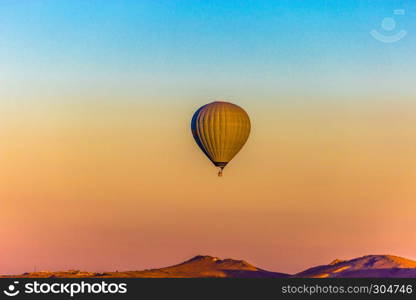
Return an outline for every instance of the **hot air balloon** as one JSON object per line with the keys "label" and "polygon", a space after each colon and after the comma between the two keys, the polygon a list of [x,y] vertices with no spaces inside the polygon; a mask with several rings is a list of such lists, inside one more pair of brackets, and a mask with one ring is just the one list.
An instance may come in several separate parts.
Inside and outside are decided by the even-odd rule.
{"label": "hot air balloon", "polygon": [[201,149],[216,167],[220,168],[218,176],[222,176],[223,170],[226,166],[236,155],[242,148],[246,142],[249,136],[251,128],[250,118],[243,108],[231,103],[218,101],[203,106],[197,110],[192,119],[191,125],[192,133],[196,142]]}

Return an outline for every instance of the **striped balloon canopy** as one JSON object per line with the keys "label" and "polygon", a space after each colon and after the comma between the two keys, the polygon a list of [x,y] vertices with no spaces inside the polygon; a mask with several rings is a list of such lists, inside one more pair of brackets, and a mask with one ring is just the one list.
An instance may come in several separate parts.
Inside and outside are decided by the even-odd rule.
{"label": "striped balloon canopy", "polygon": [[217,101],[203,106],[194,113],[191,124],[192,133],[196,142],[200,148],[216,167],[221,168],[217,176],[222,176],[223,168],[232,160],[245,144],[250,134],[251,127],[250,118],[243,108],[228,102]]}

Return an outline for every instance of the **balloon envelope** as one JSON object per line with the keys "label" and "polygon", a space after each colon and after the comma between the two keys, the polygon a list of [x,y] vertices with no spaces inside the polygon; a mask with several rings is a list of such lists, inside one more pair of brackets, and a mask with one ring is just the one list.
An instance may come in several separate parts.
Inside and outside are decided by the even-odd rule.
{"label": "balloon envelope", "polygon": [[193,135],[198,145],[201,149],[212,162],[216,166],[222,168],[218,176],[222,176],[222,170],[235,156],[239,152],[246,142],[249,136],[251,128],[250,118],[246,112],[240,107],[234,104],[226,102],[221,102],[217,101],[206,105],[197,110],[192,119],[191,127]]}

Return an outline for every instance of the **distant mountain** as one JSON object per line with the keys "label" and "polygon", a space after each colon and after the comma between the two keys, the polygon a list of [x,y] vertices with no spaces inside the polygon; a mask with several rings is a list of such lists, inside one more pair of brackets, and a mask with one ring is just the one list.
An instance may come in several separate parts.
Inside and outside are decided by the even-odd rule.
{"label": "distant mountain", "polygon": [[202,278],[208,278],[212,277],[217,278],[281,278],[288,277],[291,275],[267,271],[256,267],[242,260],[222,259],[216,257],[199,255],[191,259],[182,263],[172,266],[158,269],[154,269],[139,271],[111,272],[97,273],[78,271],[48,272],[48,271],[30,273],[14,276],[2,276],[5,277],[22,277],[39,278],[43,277],[72,278],[83,278],[96,277],[107,278],[111,277],[118,278]]}
{"label": "distant mountain", "polygon": [[220,277],[243,278],[277,278],[288,277],[291,275],[267,271],[256,267],[242,260],[222,259],[216,257],[199,255],[191,259],[180,264],[164,268],[148,270],[138,272],[139,277],[177,277]]}
{"label": "distant mountain", "polygon": [[341,278],[379,277],[383,278],[388,277],[397,277],[416,278],[416,261],[411,260],[396,256],[388,255],[368,255],[350,260],[334,260],[331,264],[314,267],[293,275],[293,277],[327,278],[332,278],[336,277]]}
{"label": "distant mountain", "polygon": [[410,278],[416,278],[416,261],[411,260],[396,256],[388,255],[369,255],[349,260],[341,260],[337,259],[326,265],[314,267],[293,275],[268,271],[258,268],[242,260],[225,259],[209,256],[198,255],[198,256],[179,264],[164,268],[139,271],[111,272],[97,273],[74,270],[58,272],[52,272],[46,271],[29,273],[25,273],[21,275],[5,275],[0,277],[41,278],[53,277],[60,278],[157,278],[290,278],[332,278],[336,277],[340,278],[358,278],[362,277],[379,278],[395,277]]}

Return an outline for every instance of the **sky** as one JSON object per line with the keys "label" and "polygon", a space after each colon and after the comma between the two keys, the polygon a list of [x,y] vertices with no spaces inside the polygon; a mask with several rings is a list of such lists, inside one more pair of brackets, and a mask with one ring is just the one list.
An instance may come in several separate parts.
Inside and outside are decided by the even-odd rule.
{"label": "sky", "polygon": [[[3,242],[0,252],[0,274],[15,274],[36,270],[82,269],[91,271],[134,270],[172,265],[200,254],[243,259],[268,270],[293,273],[315,265],[328,263],[336,258],[347,259],[369,254],[392,254],[416,259],[416,201],[416,120],[416,55],[416,5],[415,1],[331,0],[301,1],[230,0],[110,1],[0,0],[0,232]],[[227,167],[222,178],[217,178],[217,171],[195,144],[190,129],[191,116],[201,105],[217,100],[230,101],[243,107],[251,117],[252,133],[245,147]],[[384,43],[370,35],[371,29],[388,36],[405,29],[407,36],[394,43]],[[392,17],[397,26],[388,32],[382,21]]]}

